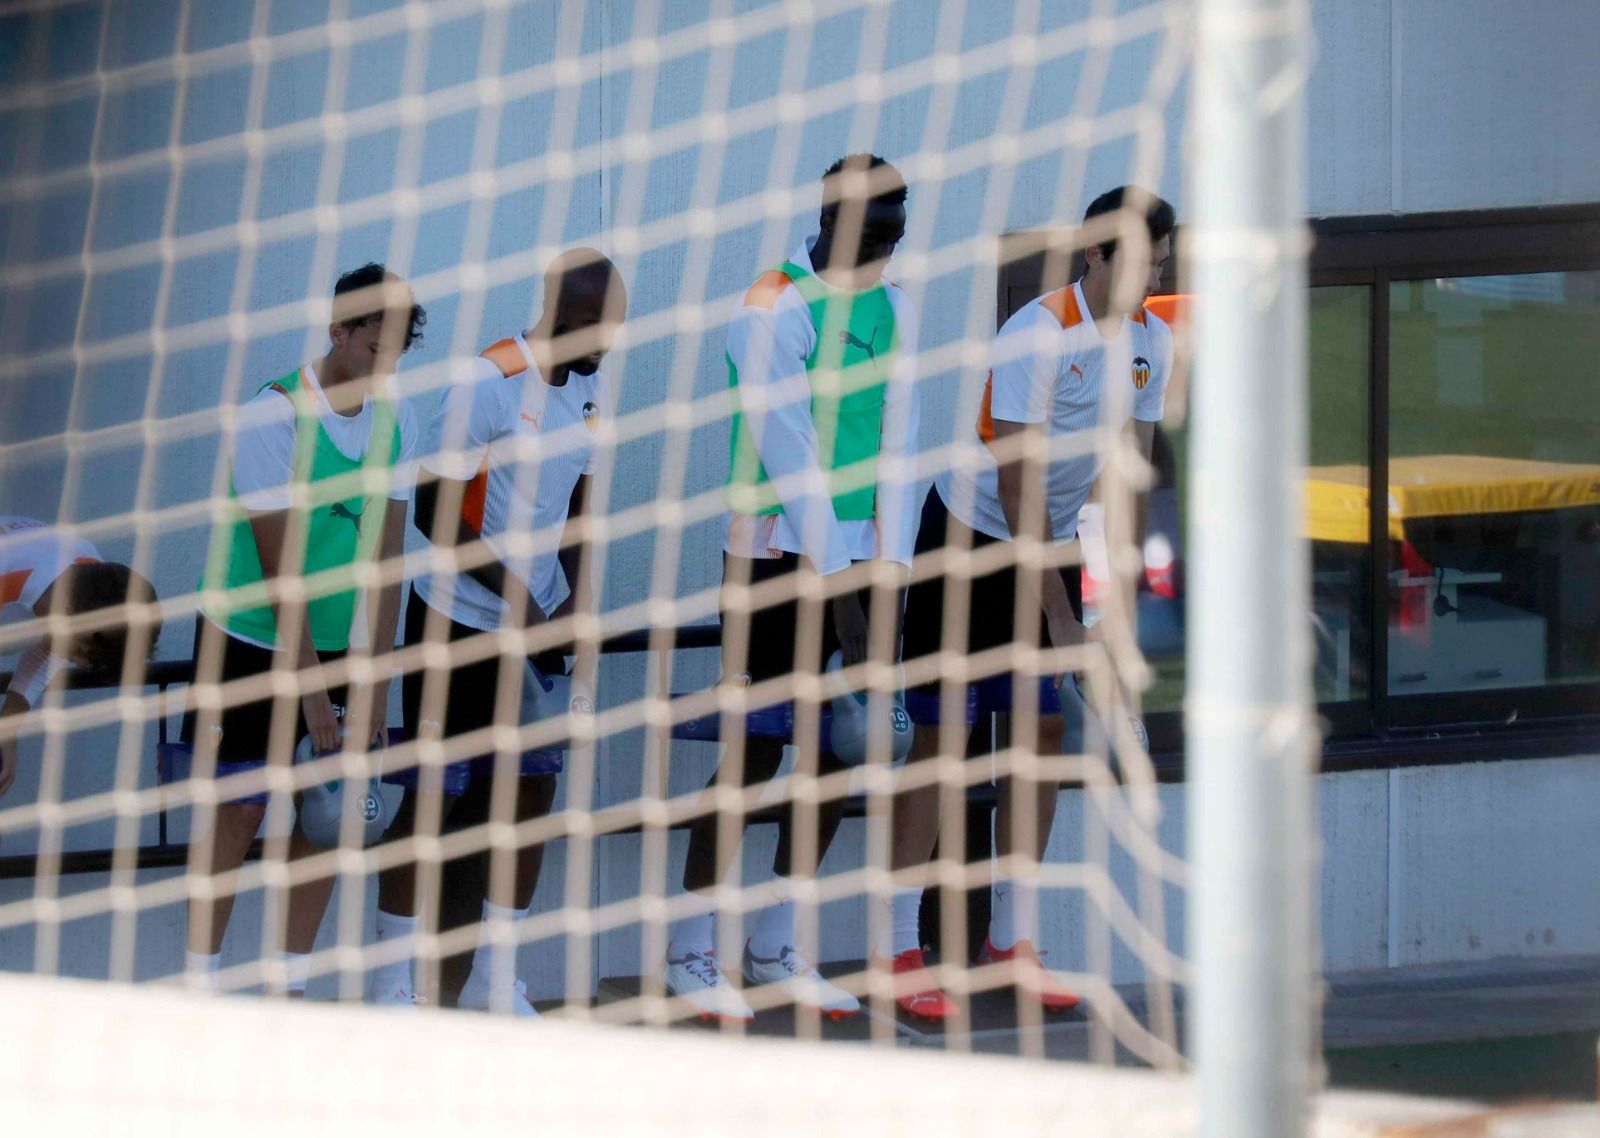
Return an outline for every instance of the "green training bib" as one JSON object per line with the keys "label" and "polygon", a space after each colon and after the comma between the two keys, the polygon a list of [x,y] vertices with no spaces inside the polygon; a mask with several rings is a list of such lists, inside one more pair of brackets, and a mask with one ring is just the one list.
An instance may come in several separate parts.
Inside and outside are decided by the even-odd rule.
{"label": "green training bib", "polygon": [[[858,294],[830,290],[809,271],[788,261],[779,270],[791,280],[807,304],[817,343],[805,363],[811,394],[810,411],[819,442],[819,454],[838,519],[861,520],[874,518],[878,456],[881,445],[883,408],[889,373],[898,345],[894,308],[886,286],[881,283]],[[730,473],[725,497],[731,510],[747,514],[777,514],[783,509],[757,451],[754,439],[737,408],[739,371],[729,355],[729,382],[737,406],[732,420]]]}
{"label": "green training bib", "polygon": [[[391,482],[391,472],[400,450],[400,431],[390,402],[374,396],[371,438],[365,457],[353,460],[342,454],[322,426],[300,368],[261,387],[277,389],[292,401],[296,415],[296,452],[294,461],[288,544],[304,539],[304,550],[299,566],[308,594],[307,611],[313,645],[321,652],[347,649],[357,594],[356,569],[376,555]],[[225,591],[219,601],[206,600],[206,614],[232,634],[278,646],[276,622],[270,605],[253,531],[231,481],[225,517],[215,530],[200,588]]]}

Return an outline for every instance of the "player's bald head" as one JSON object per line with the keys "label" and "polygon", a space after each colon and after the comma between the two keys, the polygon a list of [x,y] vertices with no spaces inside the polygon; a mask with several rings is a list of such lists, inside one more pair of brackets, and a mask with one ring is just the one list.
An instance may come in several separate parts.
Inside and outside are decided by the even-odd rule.
{"label": "player's bald head", "polygon": [[552,344],[552,363],[586,375],[594,372],[611,344],[616,329],[626,317],[627,297],[622,277],[615,265],[596,249],[581,247],[563,251],[550,264],[545,271],[543,313],[540,322],[541,338]]}
{"label": "player's bald head", "polygon": [[564,251],[551,261],[544,274],[544,306],[546,314],[558,316],[571,313],[575,308],[593,309],[604,315],[608,308],[626,309],[626,293],[620,273],[612,262],[596,249],[579,247]]}

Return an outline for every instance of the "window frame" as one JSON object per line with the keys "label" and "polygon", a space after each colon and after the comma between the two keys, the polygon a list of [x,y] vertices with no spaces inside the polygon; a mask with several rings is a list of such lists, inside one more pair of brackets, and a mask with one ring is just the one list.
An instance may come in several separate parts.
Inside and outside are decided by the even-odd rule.
{"label": "window frame", "polygon": [[[1396,282],[1441,278],[1600,270],[1600,205],[1367,217],[1319,218],[1310,222],[1315,242],[1309,265],[1309,284],[1314,287],[1366,277],[1371,285],[1368,454],[1369,486],[1387,486],[1390,454],[1390,286]],[[1368,695],[1370,718],[1363,736],[1400,741],[1420,729],[1443,728],[1466,731],[1519,721],[1538,721],[1591,715],[1600,710],[1600,681],[1489,689],[1465,693],[1392,694],[1389,690],[1387,615],[1388,596],[1387,521],[1376,494],[1369,494],[1369,673],[1373,678]],[[1330,733],[1337,744],[1347,736]]]}
{"label": "window frame", "polygon": [[[1573,205],[1428,213],[1316,217],[1307,222],[1314,241],[1308,260],[1308,287],[1355,285],[1369,287],[1367,446],[1369,488],[1389,484],[1389,415],[1390,285],[1396,281],[1545,272],[1600,271],[1600,202]],[[1409,765],[1560,756],[1600,752],[1600,680],[1454,693],[1391,694],[1388,689],[1388,535],[1382,495],[1369,492],[1367,662],[1371,682],[1364,698],[1318,706],[1326,727],[1322,761],[1324,770],[1383,769]],[[1073,230],[1037,230],[1004,234],[997,283],[997,327],[1010,315],[1009,299],[1041,284],[1045,252],[1081,265]],[[1182,777],[1182,713],[1164,712],[1149,716],[1150,737],[1163,778]],[[1163,282],[1164,290],[1180,290],[1176,263]],[[1181,229],[1175,240],[1181,259]]]}

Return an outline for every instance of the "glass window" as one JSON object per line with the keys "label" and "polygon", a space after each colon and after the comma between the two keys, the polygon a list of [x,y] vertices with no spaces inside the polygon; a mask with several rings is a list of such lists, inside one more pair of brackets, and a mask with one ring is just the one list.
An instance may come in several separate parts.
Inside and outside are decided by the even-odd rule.
{"label": "glass window", "polygon": [[1307,480],[1308,536],[1311,542],[1313,626],[1316,650],[1315,689],[1319,703],[1336,703],[1366,699],[1368,692],[1370,564],[1368,429],[1371,289],[1367,285],[1315,287],[1310,292],[1308,332],[1310,469]]}
{"label": "glass window", "polygon": [[1541,685],[1600,677],[1600,271],[1408,280],[1390,286],[1388,562],[1388,689],[1393,695]]}
{"label": "glass window", "polygon": [[[1315,696],[1321,704],[1363,700],[1368,693],[1369,525],[1367,518],[1370,289],[1369,285],[1312,287],[1308,297],[1309,425],[1309,535],[1312,542],[1312,618],[1316,649]],[[1174,574],[1164,568],[1176,559],[1176,588],[1181,591],[1181,547],[1176,535],[1188,532],[1187,435],[1185,425],[1168,423],[1157,437],[1156,461],[1159,477],[1150,505],[1150,536],[1145,549],[1149,590],[1141,600],[1141,621],[1165,620],[1163,596]],[[1143,699],[1146,711],[1177,711],[1181,706],[1184,684],[1181,638],[1167,638],[1168,651],[1151,653],[1156,680]]]}

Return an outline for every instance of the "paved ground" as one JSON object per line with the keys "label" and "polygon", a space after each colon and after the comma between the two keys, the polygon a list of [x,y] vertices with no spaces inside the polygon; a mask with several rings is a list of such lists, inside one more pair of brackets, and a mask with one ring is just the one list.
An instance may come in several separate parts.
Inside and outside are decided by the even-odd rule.
{"label": "paved ground", "polygon": [[[1323,1028],[1327,1081],[1330,1086],[1453,1096],[1493,1102],[1540,1098],[1596,1100],[1596,1043],[1600,1036],[1600,956],[1534,961],[1520,960],[1346,974],[1327,978]],[[891,1039],[902,1046],[969,1049],[980,1052],[1043,1055],[1051,1059],[1084,1060],[1103,1055],[1109,1035],[1078,1012],[1019,1029],[1016,1002],[1009,991],[983,993],[973,998],[970,1022],[946,1032],[868,1007],[865,1015],[847,1020],[797,1023],[794,1011],[780,1008],[760,1013],[749,1033],[761,1036],[791,1036],[800,1031],[843,1043]],[[638,993],[636,977],[602,982],[601,1004]],[[1136,1016],[1147,1015],[1142,989],[1119,992]],[[1117,1047],[1118,1063],[1137,1064],[1137,1057]]]}
{"label": "paved ground", "polygon": [[1324,1018],[1325,1060],[1331,1085],[1457,1096],[1499,1102],[1530,1098],[1597,1099],[1596,1044],[1600,1034],[1600,957],[1575,957],[1536,961],[1512,961],[1345,975],[1333,978]]}

